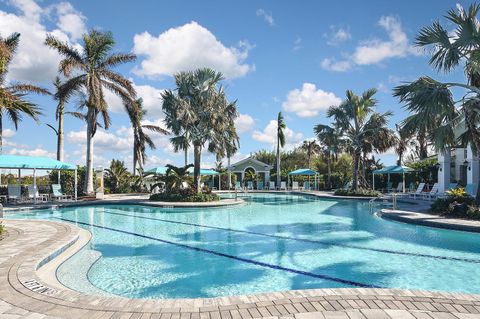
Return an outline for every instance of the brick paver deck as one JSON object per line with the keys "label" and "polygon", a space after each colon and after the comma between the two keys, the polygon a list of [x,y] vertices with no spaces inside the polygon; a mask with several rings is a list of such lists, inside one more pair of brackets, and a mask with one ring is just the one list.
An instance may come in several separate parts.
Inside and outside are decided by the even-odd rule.
{"label": "brick paver deck", "polygon": [[0,318],[116,318],[205,319],[286,318],[308,319],[337,318],[354,319],[358,318],[393,319],[399,318],[414,319],[450,318],[455,319],[480,318],[480,295],[388,289],[318,289],[267,293],[254,295],[199,299],[176,299],[154,300],[129,299],[118,297],[108,298],[81,294],[66,288],[61,290],[53,290],[42,283],[36,273],[36,269],[39,263],[61,249],[68,246],[78,238],[79,230],[75,225],[46,221],[22,220],[4,220],[8,230],[8,236],[0,241]]}

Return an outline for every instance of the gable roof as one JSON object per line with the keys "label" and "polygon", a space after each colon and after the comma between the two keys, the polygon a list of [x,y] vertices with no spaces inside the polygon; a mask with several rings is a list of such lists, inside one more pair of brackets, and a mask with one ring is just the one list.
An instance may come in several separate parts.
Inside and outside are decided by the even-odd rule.
{"label": "gable roof", "polygon": [[238,162],[232,164],[227,168],[230,170],[234,170],[236,166],[238,166],[247,163],[247,162],[254,163],[254,164],[262,166],[269,170],[273,168],[274,167],[270,165],[253,158],[254,157],[248,157]]}

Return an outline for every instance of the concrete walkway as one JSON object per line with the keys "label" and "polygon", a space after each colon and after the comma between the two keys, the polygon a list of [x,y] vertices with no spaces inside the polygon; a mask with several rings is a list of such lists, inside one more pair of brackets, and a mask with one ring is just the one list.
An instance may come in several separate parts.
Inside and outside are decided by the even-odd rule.
{"label": "concrete walkway", "polygon": [[66,288],[61,289],[48,286],[37,275],[37,267],[52,259],[77,241],[80,231],[75,225],[47,221],[31,220],[3,220],[9,232],[7,237],[0,241],[0,318],[151,318],[171,319],[178,318],[194,319],[199,318],[213,319],[278,318],[295,318],[300,319],[321,318],[370,318],[379,319],[450,318],[455,319],[480,318],[480,295],[388,289],[318,289],[267,293],[254,295],[199,299],[175,299],[153,300],[129,299],[117,297],[108,298],[81,294]]}

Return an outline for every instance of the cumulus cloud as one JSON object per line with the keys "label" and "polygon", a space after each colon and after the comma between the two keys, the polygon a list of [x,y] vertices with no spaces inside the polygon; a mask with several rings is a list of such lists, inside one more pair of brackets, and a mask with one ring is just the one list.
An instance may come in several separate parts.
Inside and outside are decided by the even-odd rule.
{"label": "cumulus cloud", "polygon": [[268,25],[273,26],[275,25],[275,22],[271,12],[267,12],[263,9],[259,8],[261,9],[257,9],[256,14],[258,17],[262,17],[267,23]]}
{"label": "cumulus cloud", "polygon": [[245,41],[239,42],[238,46],[228,48],[217,39],[214,34],[207,29],[193,21],[179,27],[171,28],[155,37],[148,32],[134,35],[134,53],[145,58],[134,72],[139,75],[153,77],[165,75],[172,75],[177,72],[182,71],[192,70],[203,67],[209,67],[221,72],[228,78],[234,78],[243,76],[254,69],[254,66],[245,63],[249,50],[253,47]]}
{"label": "cumulus cloud", "polygon": [[[77,37],[79,33],[85,31],[84,19],[82,15],[78,12],[67,2],[63,2],[54,7],[42,8],[35,2],[31,0],[13,0],[8,2],[13,8],[18,10],[18,13],[13,13],[0,10],[0,35],[5,38],[14,32],[18,32],[21,34],[19,47],[13,59],[9,69],[8,80],[27,81],[40,82],[46,80],[53,80],[57,73],[58,65],[60,57],[56,51],[48,48],[44,43],[47,34],[49,33],[59,38],[64,41],[69,41]],[[48,29],[42,22],[44,17],[50,18],[53,22],[57,24],[58,28],[54,29]],[[80,20],[77,20],[74,25],[73,15],[78,16]],[[68,25],[69,22],[73,23]]]}
{"label": "cumulus cloud", "polygon": [[421,53],[411,45],[406,34],[403,30],[400,20],[393,16],[382,16],[377,24],[386,32],[389,38],[381,40],[377,38],[361,41],[354,52],[341,61],[337,61],[334,59],[324,59],[321,65],[323,68],[331,71],[344,72],[356,65],[360,66],[377,64],[386,60],[393,58],[401,58],[410,55],[418,55]]}
{"label": "cumulus cloud", "polygon": [[13,148],[7,151],[7,154],[13,155],[34,156],[56,158],[56,154],[47,150],[46,150],[40,146],[39,146],[34,149],[22,148]]}
{"label": "cumulus cloud", "polygon": [[298,36],[296,36],[296,37],[293,44],[293,50],[296,51],[300,50],[302,41],[302,38]]}
{"label": "cumulus cloud", "polygon": [[[277,121],[272,119],[262,131],[256,130],[252,133],[252,138],[257,141],[275,146],[277,142]],[[301,132],[295,132],[287,127],[284,132],[286,139],[286,144],[285,148],[289,149],[298,143],[303,140],[304,136]]]}
{"label": "cumulus cloud", "polygon": [[339,44],[344,42],[350,40],[352,36],[351,37],[350,29],[349,27],[345,28],[332,25],[329,28],[329,32],[324,33],[324,36],[327,40],[327,44],[333,46],[339,45]]}
{"label": "cumulus cloud", "polygon": [[255,121],[250,115],[246,114],[240,114],[235,121],[236,131],[237,129],[238,134],[241,134],[249,131],[254,128],[255,122]]}
{"label": "cumulus cloud", "polygon": [[287,99],[282,104],[283,109],[288,112],[292,112],[301,117],[313,117],[318,115],[322,111],[333,105],[338,105],[342,101],[333,92],[327,92],[317,88],[315,84],[309,83],[304,83],[301,89],[294,89],[287,94]]}

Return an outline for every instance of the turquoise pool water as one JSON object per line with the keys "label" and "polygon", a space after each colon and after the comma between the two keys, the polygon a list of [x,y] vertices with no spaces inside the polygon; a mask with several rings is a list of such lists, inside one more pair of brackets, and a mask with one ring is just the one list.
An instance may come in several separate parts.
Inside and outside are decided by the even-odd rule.
{"label": "turquoise pool water", "polygon": [[333,287],[382,287],[456,291],[480,293],[480,234],[445,230],[405,224],[384,220],[369,213],[367,202],[362,201],[318,199],[309,196],[258,194],[246,197],[246,205],[227,208],[169,209],[138,206],[96,206],[34,211],[28,213],[10,214],[7,218],[36,218],[75,223],[93,234],[92,241],[81,251],[62,265],[56,273],[60,281],[71,288],[79,291],[139,298],[164,298],[209,297],[298,289]]}

